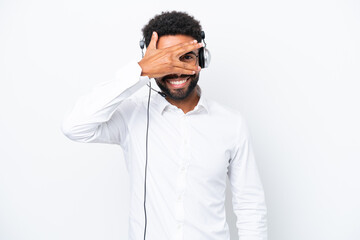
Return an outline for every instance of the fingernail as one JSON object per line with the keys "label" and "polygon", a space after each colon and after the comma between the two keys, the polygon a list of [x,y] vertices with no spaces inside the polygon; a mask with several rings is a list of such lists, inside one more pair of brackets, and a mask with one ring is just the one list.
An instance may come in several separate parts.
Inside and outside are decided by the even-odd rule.
{"label": "fingernail", "polygon": [[197,40],[193,40],[193,43],[197,43]]}
{"label": "fingernail", "polygon": [[153,31],[153,35],[155,35],[155,31]]}
{"label": "fingernail", "polygon": [[199,72],[201,69],[201,67],[199,65],[198,68]]}
{"label": "fingernail", "polygon": [[195,71],[192,71],[192,74],[195,74]]}

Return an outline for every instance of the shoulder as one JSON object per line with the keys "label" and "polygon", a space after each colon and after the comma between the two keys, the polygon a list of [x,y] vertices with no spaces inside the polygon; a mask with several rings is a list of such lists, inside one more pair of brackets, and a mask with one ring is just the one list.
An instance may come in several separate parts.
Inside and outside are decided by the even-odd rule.
{"label": "shoulder", "polygon": [[220,123],[225,124],[233,129],[235,133],[248,136],[249,135],[248,124],[246,119],[243,113],[239,110],[233,107],[231,107],[225,104],[223,104],[210,98],[206,98],[206,101],[209,109],[210,115]]}
{"label": "shoulder", "polygon": [[244,121],[244,117],[241,111],[239,110],[214,100],[210,98],[206,98],[206,100],[209,110],[210,111],[212,116],[218,116],[233,119],[239,121]]}
{"label": "shoulder", "polygon": [[135,117],[142,112],[143,100],[142,98],[138,97],[133,97],[131,96],[121,101],[116,109],[115,113],[121,116],[125,122],[127,122],[131,119]]}

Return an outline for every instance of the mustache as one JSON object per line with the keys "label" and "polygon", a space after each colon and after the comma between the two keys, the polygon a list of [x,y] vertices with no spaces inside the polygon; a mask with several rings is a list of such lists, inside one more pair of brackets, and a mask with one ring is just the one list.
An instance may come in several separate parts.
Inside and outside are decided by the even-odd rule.
{"label": "mustache", "polygon": [[171,79],[182,78],[193,77],[197,74],[190,75],[188,75],[182,74],[183,75],[173,74],[169,74],[171,75],[167,75],[162,78],[163,81]]}

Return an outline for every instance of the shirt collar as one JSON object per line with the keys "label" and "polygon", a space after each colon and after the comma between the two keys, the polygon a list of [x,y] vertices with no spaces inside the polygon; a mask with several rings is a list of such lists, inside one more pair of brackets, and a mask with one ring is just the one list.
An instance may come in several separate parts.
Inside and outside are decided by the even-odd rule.
{"label": "shirt collar", "polygon": [[[196,85],[198,86],[194,89],[196,90],[198,95],[200,98],[197,105],[195,107],[191,112],[200,112],[209,113],[209,110],[207,101],[199,85]],[[158,110],[161,114],[172,109],[177,109],[177,107],[168,102],[166,99],[158,94],[156,94],[154,98],[155,103],[156,101],[156,106]]]}

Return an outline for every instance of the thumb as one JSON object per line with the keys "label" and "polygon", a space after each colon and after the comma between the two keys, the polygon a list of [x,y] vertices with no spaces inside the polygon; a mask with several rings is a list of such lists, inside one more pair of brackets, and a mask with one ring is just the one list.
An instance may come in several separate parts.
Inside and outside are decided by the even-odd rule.
{"label": "thumb", "polygon": [[149,44],[148,48],[152,49],[156,49],[157,39],[158,41],[158,36],[156,32],[154,31],[152,35],[151,40]]}

